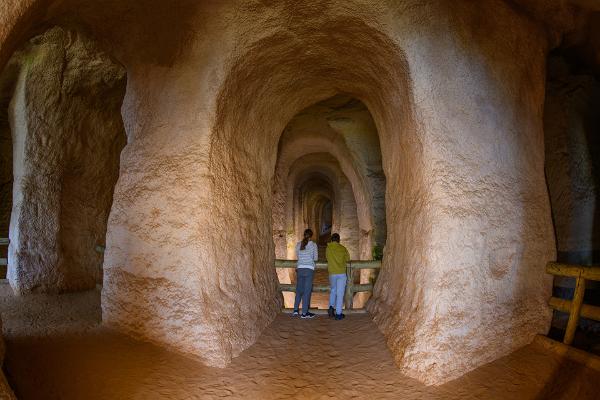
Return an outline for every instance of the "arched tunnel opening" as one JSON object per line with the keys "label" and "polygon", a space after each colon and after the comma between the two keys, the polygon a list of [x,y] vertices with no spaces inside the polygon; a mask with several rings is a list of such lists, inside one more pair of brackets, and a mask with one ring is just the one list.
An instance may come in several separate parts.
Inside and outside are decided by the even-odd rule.
{"label": "arched tunnel opening", "polygon": [[[314,240],[319,248],[319,260],[325,261],[325,249],[332,233],[338,233],[352,260],[370,260],[382,253],[386,237],[385,208],[385,176],[382,165],[378,132],[370,112],[361,101],[344,94],[338,94],[304,109],[292,118],[284,129],[279,142],[274,174],[273,206],[273,235],[276,258],[292,260],[296,258],[295,248],[305,229],[309,228],[316,233]],[[315,309],[328,309],[328,293],[314,293],[311,304]],[[356,277],[356,283],[363,284],[375,281],[376,274],[373,270],[363,269]],[[295,283],[295,270],[278,270],[279,283]],[[364,292],[354,294],[353,306],[359,309],[364,307],[371,293]],[[326,270],[316,270],[315,275],[315,284],[328,285],[328,274]],[[294,293],[284,293],[284,308],[292,308],[294,299]],[[325,210],[329,217],[323,220]]]}

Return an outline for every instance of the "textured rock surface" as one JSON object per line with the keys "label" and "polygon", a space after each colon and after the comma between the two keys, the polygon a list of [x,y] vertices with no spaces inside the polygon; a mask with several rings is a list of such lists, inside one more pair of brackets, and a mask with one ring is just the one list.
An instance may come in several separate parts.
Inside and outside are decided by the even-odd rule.
{"label": "textured rock surface", "polygon": [[[401,363],[411,369],[410,374],[433,384],[459,375],[464,371],[528,342],[536,332],[547,332],[550,313],[545,303],[549,294],[550,278],[544,274],[544,264],[555,255],[543,169],[542,109],[544,90],[544,42],[538,28],[509,9],[497,4],[492,19],[491,8],[469,9],[463,6],[453,8],[449,17],[452,33],[442,47],[428,52],[410,47],[409,62],[414,93],[417,114],[422,124],[421,147],[426,155],[417,166],[427,172],[422,178],[421,194],[388,207],[388,243],[384,269],[378,283],[372,310]],[[434,60],[462,60],[446,64],[444,72],[454,77],[453,84],[441,83]],[[490,20],[484,36],[467,21]],[[509,25],[513,36],[509,40],[505,35]],[[399,285],[384,285],[386,281],[403,282]],[[397,301],[409,295],[411,301]],[[420,31],[424,38],[429,37],[428,32]]]}
{"label": "textured rock surface", "polygon": [[124,71],[94,47],[92,42],[75,33],[55,28],[42,35],[32,39],[27,48],[15,55],[11,64],[18,64],[19,72],[9,110],[9,117],[13,139],[13,167],[14,177],[12,217],[11,216],[8,278],[15,291],[19,293],[34,291],[67,291],[93,288],[101,278],[102,256],[95,251],[96,245],[103,245],[108,215],[112,201],[112,189],[117,178],[120,149],[124,146],[125,138],[119,110],[124,92]]}
{"label": "textured rock surface", "polygon": [[[221,366],[255,341],[280,308],[273,265],[272,194],[279,136],[291,119],[305,108],[339,93],[348,93],[368,106],[378,131],[387,186],[386,201],[387,238],[384,264],[370,308],[402,372],[427,383],[443,383],[528,343],[535,333],[545,333],[551,316],[545,303],[550,293],[550,278],[544,274],[544,264],[555,256],[548,197],[545,185],[542,122],[545,59],[549,34],[543,26],[501,0],[441,2],[431,1],[257,2],[249,0],[209,3],[192,1],[84,2],[65,0],[48,9],[47,18],[70,16],[99,36],[128,69],[128,86],[122,112],[129,140],[124,152],[108,228],[103,295],[103,321],[129,333],[196,355],[208,364]],[[530,0],[525,8],[539,14],[544,2]],[[5,33],[0,38],[0,61],[6,56]],[[24,15],[15,6],[7,15]],[[13,22],[0,29],[10,32]],[[24,30],[24,22],[12,31]]]}
{"label": "textured rock surface", "polygon": [[4,375],[4,373],[0,372],[0,399],[5,400],[15,400],[16,398]]}

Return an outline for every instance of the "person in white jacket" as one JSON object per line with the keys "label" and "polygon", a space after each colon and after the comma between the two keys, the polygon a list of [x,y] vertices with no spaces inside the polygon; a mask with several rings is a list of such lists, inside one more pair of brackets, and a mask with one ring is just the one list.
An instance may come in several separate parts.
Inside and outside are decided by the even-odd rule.
{"label": "person in white jacket", "polygon": [[313,233],[311,229],[306,229],[303,236],[303,240],[297,243],[296,247],[297,267],[297,273],[296,292],[293,315],[298,317],[300,301],[302,301],[302,311],[301,318],[305,319],[316,317],[309,310],[315,267],[315,262],[318,258],[318,246],[311,240]]}

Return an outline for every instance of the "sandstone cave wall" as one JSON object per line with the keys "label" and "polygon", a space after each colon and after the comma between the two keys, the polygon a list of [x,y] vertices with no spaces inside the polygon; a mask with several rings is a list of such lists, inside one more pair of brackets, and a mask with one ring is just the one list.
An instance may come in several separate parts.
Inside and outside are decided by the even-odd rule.
{"label": "sandstone cave wall", "polygon": [[[548,196],[544,181],[543,127],[542,122],[546,41],[542,29],[500,2],[487,2],[475,8],[461,1],[440,13],[423,11],[429,23],[408,29],[409,22],[400,18],[394,25],[410,67],[416,116],[419,122],[419,143],[425,156],[420,159],[412,157],[411,168],[426,171],[423,195],[394,202],[387,196],[388,237],[383,269],[378,281],[371,310],[394,352],[402,370],[419,379],[434,383],[460,376],[463,372],[530,342],[535,334],[547,332],[551,313],[546,304],[552,279],[544,273],[545,263],[555,257]],[[394,162],[386,151],[390,147],[382,142],[384,165],[389,188],[407,184],[393,178],[389,168]],[[484,28],[475,21],[490,21]],[[439,22],[440,30],[433,27],[434,21]],[[395,285],[385,285],[386,281],[399,282]]]}
{"label": "sandstone cave wall", "polygon": [[425,382],[439,384],[512,351],[548,328],[550,313],[546,305],[551,280],[544,273],[545,262],[555,257],[548,199],[544,179],[542,120],[545,53],[545,37],[539,25],[501,1],[489,0],[481,2],[380,2],[375,5],[357,1],[342,2],[212,3],[183,2],[167,10],[156,1],[154,13],[143,3],[102,7],[102,1],[78,9],[77,17],[106,39],[129,72],[123,114],[128,137],[109,221],[102,304],[104,322],[124,331],[199,357],[208,364],[221,366],[252,344],[281,307],[273,268],[272,187],[279,138],[288,122],[304,108],[342,92],[361,100],[370,111],[379,134],[387,190],[385,197],[387,236],[384,263],[370,308],[402,372]]}
{"label": "sandstone cave wall", "polygon": [[[279,5],[250,8],[243,14],[221,14],[235,26],[225,39],[214,13],[210,23],[199,17],[198,24],[207,28],[192,52],[170,65],[133,65],[125,107],[131,143],[125,151],[124,167],[111,217],[103,301],[104,319],[120,328],[197,355],[212,365],[222,365],[251,343],[279,308],[272,264],[271,215],[271,182],[279,136],[290,119],[304,108],[341,91],[353,94],[367,105],[380,133],[383,164],[389,188],[386,197],[388,236],[384,264],[371,309],[386,336],[403,372],[429,383],[444,382],[529,342],[534,334],[546,331],[550,314],[546,306],[550,283],[543,270],[545,262],[554,257],[547,193],[544,185],[541,122],[544,45],[541,32],[529,21],[497,1],[475,6],[463,4],[452,11],[434,4],[396,12],[393,22],[382,8],[370,9],[356,5]],[[481,18],[494,21],[485,31],[477,32]],[[271,31],[261,25],[268,14]],[[160,89],[161,103],[152,95]],[[220,52],[210,44],[219,42]]]}
{"label": "sandstone cave wall", "polygon": [[10,128],[12,135],[14,186],[12,192],[13,206],[11,215],[8,277],[12,287],[18,293],[37,291],[61,292],[93,288],[101,279],[102,255],[96,251],[96,246],[104,244],[107,220],[112,200],[112,189],[117,178],[120,151],[126,142],[119,110],[124,93],[125,75],[123,68],[115,64],[94,47],[94,43],[75,32],[54,28],[31,40],[26,49],[16,53],[11,64],[18,64],[19,72],[9,110]]}

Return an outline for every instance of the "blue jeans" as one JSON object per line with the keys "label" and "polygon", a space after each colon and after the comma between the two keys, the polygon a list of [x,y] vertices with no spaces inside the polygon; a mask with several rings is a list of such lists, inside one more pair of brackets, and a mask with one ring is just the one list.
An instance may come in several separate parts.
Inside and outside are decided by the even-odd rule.
{"label": "blue jeans", "polygon": [[296,293],[294,306],[294,310],[298,310],[301,299],[302,301],[302,314],[308,313],[309,309],[312,291],[313,280],[314,274],[314,270],[307,268],[296,268],[297,274]]}
{"label": "blue jeans", "polygon": [[335,308],[335,313],[338,315],[342,314],[342,309],[346,283],[347,279],[346,274],[329,274],[330,288],[330,296],[329,305]]}

